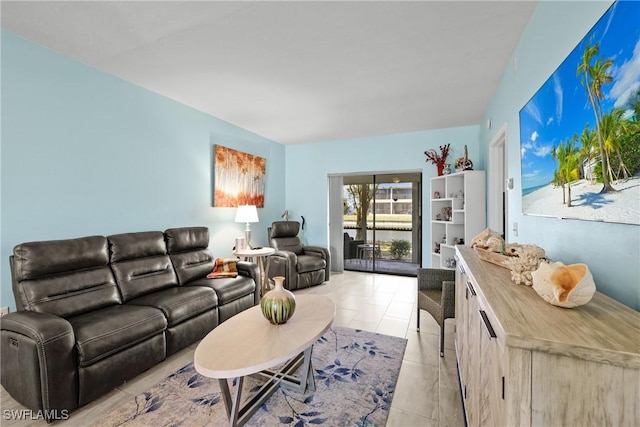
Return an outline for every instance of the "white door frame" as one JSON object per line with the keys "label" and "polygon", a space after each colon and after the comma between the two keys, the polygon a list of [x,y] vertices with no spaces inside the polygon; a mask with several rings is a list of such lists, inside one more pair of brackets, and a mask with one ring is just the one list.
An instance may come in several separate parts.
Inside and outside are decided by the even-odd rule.
{"label": "white door frame", "polygon": [[[505,191],[505,184],[507,176],[507,150],[508,146],[507,141],[507,124],[505,123],[498,131],[489,144],[488,209],[488,225],[490,229],[506,236],[506,228],[509,223],[508,218],[508,191]],[[504,224],[503,221],[503,192],[505,197],[504,204]]]}
{"label": "white door frame", "polygon": [[327,230],[331,261],[330,271],[335,272],[344,272],[343,251],[344,242],[343,231],[343,204],[342,199],[343,195],[343,175],[338,175],[328,174],[328,219]]}

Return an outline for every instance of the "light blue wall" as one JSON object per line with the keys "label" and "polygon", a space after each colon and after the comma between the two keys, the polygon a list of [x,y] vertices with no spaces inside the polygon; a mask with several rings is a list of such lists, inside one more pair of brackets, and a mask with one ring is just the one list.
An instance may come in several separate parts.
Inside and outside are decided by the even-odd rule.
{"label": "light blue wall", "polygon": [[[515,52],[518,66],[515,73],[511,62],[481,124],[492,118],[493,130],[475,126],[284,147],[249,132],[41,48],[3,31],[2,36],[1,172],[0,261],[0,306],[14,306],[6,262],[14,244],[26,241],[155,229],[194,224],[208,225],[212,231],[212,249],[215,255],[228,255],[234,237],[241,233],[242,225],[233,223],[234,209],[211,208],[211,157],[213,144],[217,143],[267,158],[266,207],[259,211],[261,222],[253,225],[255,243],[266,244],[266,227],[288,207],[293,220],[305,216],[308,226],[303,237],[310,243],[327,244],[327,176],[333,173],[423,171],[423,200],[427,202],[429,178],[436,175],[435,166],[426,163],[423,151],[450,142],[460,153],[465,143],[478,170],[486,166],[487,145],[504,122],[508,125],[508,175],[516,180],[509,198],[509,223],[519,223],[519,236],[508,235],[510,241],[539,244],[554,258],[567,262],[586,262],[593,273],[599,290],[628,305],[640,310],[640,227],[521,216],[518,112],[608,7],[610,2],[540,2]],[[423,242],[430,242],[428,225],[423,226]],[[428,249],[423,255],[423,265],[429,266]]]}
{"label": "light blue wall", "polygon": [[[428,217],[429,186],[430,178],[437,175],[436,166],[427,162],[423,151],[450,143],[451,149],[449,160],[462,156],[467,145],[469,158],[473,160],[475,169],[483,169],[479,151],[477,126],[463,127],[380,136],[332,141],[313,144],[286,146],[286,205],[290,212],[292,219],[300,220],[300,216],[305,216],[307,228],[303,237],[308,244],[328,245],[328,204],[327,183],[328,175],[379,172],[423,171],[423,217]],[[423,221],[423,247],[422,263],[425,267],[430,265],[430,244],[424,244],[431,241],[428,221]]]}
{"label": "light blue wall", "polygon": [[[508,151],[508,176],[514,177],[514,188],[509,194],[509,240],[524,243],[533,243],[543,247],[551,258],[568,263],[584,262],[588,265],[594,277],[598,290],[636,309],[640,309],[640,227],[631,225],[555,219],[522,215],[521,195],[519,111],[560,64],[608,8],[612,2],[549,2],[543,1],[538,4],[489,107],[483,122],[491,118],[494,125],[490,132],[483,126],[481,133],[483,156],[487,157],[487,146],[495,135],[496,130],[506,123],[508,127],[507,139]],[[519,223],[519,236],[515,237],[511,229],[514,222]],[[517,70],[513,68],[513,58],[517,58]]]}
{"label": "light blue wall", "polygon": [[215,143],[267,158],[265,209],[259,209],[260,223],[254,225],[254,243],[266,244],[266,233],[259,232],[281,215],[284,205],[284,146],[62,56],[6,32],[2,32],[1,178],[2,200],[0,264],[2,263],[0,305],[15,308],[8,266],[8,258],[14,246],[22,242],[151,230],[194,225],[209,226],[212,235],[211,246],[214,256],[230,256],[235,237],[243,235],[244,224],[234,223],[235,208],[212,208],[212,151]]}

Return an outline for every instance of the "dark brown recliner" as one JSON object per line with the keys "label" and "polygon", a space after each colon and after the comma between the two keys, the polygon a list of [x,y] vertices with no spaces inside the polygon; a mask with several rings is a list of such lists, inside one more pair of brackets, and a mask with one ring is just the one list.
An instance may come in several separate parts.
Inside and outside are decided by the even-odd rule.
{"label": "dark brown recliner", "polygon": [[358,245],[362,245],[366,242],[363,240],[355,240],[351,237],[350,237],[348,233],[344,232],[343,234],[344,242],[344,246],[343,250],[344,255],[344,259],[353,259],[358,258]]}
{"label": "dark brown recliner", "polygon": [[327,248],[316,246],[304,246],[297,235],[300,229],[300,223],[296,221],[278,221],[273,223],[269,230],[270,246],[276,249],[275,253],[268,257],[266,273],[269,278],[277,276],[285,276],[284,287],[290,290],[295,290],[321,284],[330,279],[330,254]]}
{"label": "dark brown recliner", "polygon": [[260,275],[256,264],[239,262],[237,278],[207,280],[206,275],[213,270],[213,259],[208,249],[209,233],[207,227],[186,227],[167,230],[61,240],[23,243],[16,246],[10,260],[13,289],[17,310],[0,318],[0,381],[14,399],[31,410],[43,412],[48,420],[64,417],[65,413],[85,404],[160,362],[168,356],[197,341],[227,318],[256,304],[259,298]]}
{"label": "dark brown recliner", "polygon": [[10,260],[17,311],[1,318],[2,385],[18,402],[33,410],[53,411],[56,415],[84,404],[161,361],[166,357],[164,333],[168,322],[159,310],[152,307],[124,304],[109,262],[109,242],[105,236],[94,236],[76,239],[26,243],[16,246]]}

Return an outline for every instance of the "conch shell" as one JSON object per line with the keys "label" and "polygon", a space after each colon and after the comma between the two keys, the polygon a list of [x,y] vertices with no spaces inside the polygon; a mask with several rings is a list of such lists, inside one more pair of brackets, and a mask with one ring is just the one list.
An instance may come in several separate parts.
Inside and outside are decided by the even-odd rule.
{"label": "conch shell", "polygon": [[566,265],[561,262],[542,262],[537,270],[532,273],[533,281],[533,289],[547,302],[554,305],[567,308],[571,308],[583,305],[589,302],[595,293],[596,289],[595,283],[587,265],[582,263]]}

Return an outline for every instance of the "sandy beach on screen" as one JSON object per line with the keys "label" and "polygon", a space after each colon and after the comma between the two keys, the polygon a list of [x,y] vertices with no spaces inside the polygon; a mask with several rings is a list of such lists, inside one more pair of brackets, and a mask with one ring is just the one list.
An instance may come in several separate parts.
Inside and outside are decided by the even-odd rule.
{"label": "sandy beach on screen", "polygon": [[571,190],[572,208],[563,203],[562,188],[550,184],[524,196],[522,200],[523,212],[527,214],[551,216],[555,217],[635,224],[640,224],[640,176],[637,175],[627,180],[616,181],[611,185],[619,192],[613,193],[599,194],[603,186],[601,183],[591,184],[586,180],[579,180],[571,184]]}

